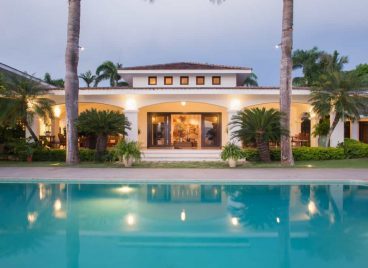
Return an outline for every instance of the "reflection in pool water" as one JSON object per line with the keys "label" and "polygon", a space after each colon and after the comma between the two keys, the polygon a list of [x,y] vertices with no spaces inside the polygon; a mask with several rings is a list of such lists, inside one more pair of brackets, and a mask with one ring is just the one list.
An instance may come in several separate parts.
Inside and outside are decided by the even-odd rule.
{"label": "reflection in pool water", "polygon": [[259,185],[141,184],[126,185],[100,184],[0,184],[0,267],[166,267],[348,267],[366,267],[368,258],[368,187],[347,185],[299,185],[263,186]]}

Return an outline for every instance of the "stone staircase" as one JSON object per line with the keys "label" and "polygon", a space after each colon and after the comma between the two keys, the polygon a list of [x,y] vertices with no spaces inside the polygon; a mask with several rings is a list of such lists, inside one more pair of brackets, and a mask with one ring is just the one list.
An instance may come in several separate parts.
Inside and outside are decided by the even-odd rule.
{"label": "stone staircase", "polygon": [[220,156],[221,150],[217,149],[208,149],[204,150],[196,149],[147,149],[142,151],[144,154],[142,158],[143,161],[154,162],[164,161],[168,162],[181,161],[221,161]]}

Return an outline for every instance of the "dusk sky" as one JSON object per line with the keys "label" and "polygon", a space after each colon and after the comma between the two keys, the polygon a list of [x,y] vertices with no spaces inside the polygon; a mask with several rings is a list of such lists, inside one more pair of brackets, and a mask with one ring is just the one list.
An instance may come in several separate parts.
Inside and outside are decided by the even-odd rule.
{"label": "dusk sky", "polygon": [[[277,85],[279,81],[279,71],[280,51],[274,47],[281,40],[281,24],[282,0],[227,0],[221,4],[215,4],[208,0],[156,0],[154,4],[144,0],[82,0],[81,29],[81,38],[80,43],[85,49],[80,56],[79,73],[89,70],[95,71],[96,67],[105,60],[111,60],[129,66],[184,61],[253,67],[261,85]],[[42,78],[45,72],[50,72],[53,78],[64,78],[64,57],[66,42],[67,10],[68,5],[67,0],[0,0],[0,62]],[[321,49],[331,52],[336,49],[343,55],[349,56],[350,62],[346,69],[353,69],[358,63],[368,63],[368,0],[351,0],[347,1],[337,0],[295,0],[295,17],[294,48],[308,49],[317,46]]]}

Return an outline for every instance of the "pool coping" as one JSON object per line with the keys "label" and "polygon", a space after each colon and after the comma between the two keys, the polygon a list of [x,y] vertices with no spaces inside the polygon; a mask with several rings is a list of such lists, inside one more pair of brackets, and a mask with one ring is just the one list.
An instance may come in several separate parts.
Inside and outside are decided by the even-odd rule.
{"label": "pool coping", "polygon": [[0,182],[45,182],[92,183],[204,183],[239,184],[243,183],[252,184],[278,184],[285,183],[290,184],[313,183],[319,184],[328,183],[368,184],[368,169],[332,169],[328,168],[318,169],[299,168],[297,169],[283,168],[261,169],[167,169],[149,168],[135,169],[97,168],[48,167],[0,167]]}

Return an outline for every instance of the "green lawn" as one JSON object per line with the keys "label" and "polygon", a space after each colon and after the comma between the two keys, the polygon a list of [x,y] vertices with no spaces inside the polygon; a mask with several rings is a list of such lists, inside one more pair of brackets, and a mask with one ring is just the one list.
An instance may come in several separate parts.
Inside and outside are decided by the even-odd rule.
{"label": "green lawn", "polygon": [[[346,160],[337,160],[315,161],[300,161],[296,162],[295,168],[368,168],[368,159],[350,159]],[[172,162],[168,163],[164,162],[142,162],[133,166],[133,168],[228,168],[227,163],[223,162]],[[59,167],[68,166],[61,162],[34,162],[32,163],[22,162],[0,161],[0,167]],[[115,163],[104,163],[84,162],[74,167],[93,168],[117,168],[122,166]],[[238,168],[280,168],[281,166],[279,162],[275,162],[267,164],[263,163],[252,163],[248,162],[238,166]]]}

